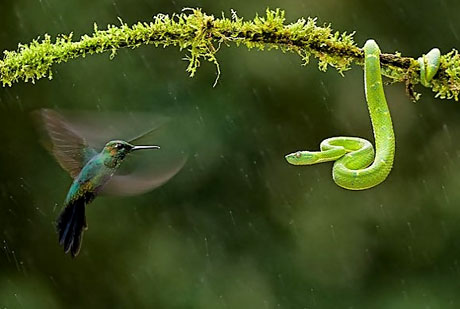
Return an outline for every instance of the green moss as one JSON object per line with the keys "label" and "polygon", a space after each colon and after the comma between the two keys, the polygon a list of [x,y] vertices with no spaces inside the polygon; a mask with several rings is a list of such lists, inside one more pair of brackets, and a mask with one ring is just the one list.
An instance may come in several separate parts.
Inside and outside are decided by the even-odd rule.
{"label": "green moss", "polygon": [[[219,69],[216,55],[220,47],[233,44],[259,50],[279,49],[283,52],[294,52],[302,58],[303,64],[308,64],[311,55],[319,60],[318,66],[321,71],[326,71],[329,66],[337,69],[340,74],[349,69],[352,63],[362,64],[363,51],[356,46],[353,40],[353,34],[334,32],[329,25],[318,26],[313,18],[302,18],[293,23],[286,24],[285,12],[281,10],[267,10],[264,16],[257,16],[252,20],[246,21],[236,15],[233,11],[230,18],[223,16],[219,18],[206,14],[199,9],[186,9],[183,13],[170,16],[161,14],[156,15],[152,22],[139,22],[131,26],[120,21],[120,25],[108,25],[106,30],[99,30],[95,23],[93,35],[84,35],[77,41],[73,41],[72,33],[58,36],[53,42],[48,34],[25,45],[20,44],[17,51],[5,51],[3,60],[0,60],[0,79],[4,87],[22,80],[34,82],[43,77],[52,78],[52,66],[76,58],[97,53],[110,52],[110,57],[114,58],[119,48],[135,48],[143,45],[152,44],[157,47],[175,46],[182,50],[186,50],[186,59],[190,62],[186,70],[193,77],[202,61],[212,62]],[[442,57],[440,71],[431,82],[432,88],[438,97],[457,100],[460,89],[460,60],[456,50]],[[409,88],[419,83],[417,62],[411,58],[405,58],[398,54],[387,54],[382,56],[383,73],[394,82],[406,82]]]}

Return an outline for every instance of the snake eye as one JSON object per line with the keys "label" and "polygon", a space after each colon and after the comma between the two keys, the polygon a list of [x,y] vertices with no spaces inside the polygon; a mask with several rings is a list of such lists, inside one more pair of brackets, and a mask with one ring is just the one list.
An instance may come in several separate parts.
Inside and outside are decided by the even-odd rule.
{"label": "snake eye", "polygon": [[301,152],[299,151],[294,155],[298,158],[302,157],[301,156]]}

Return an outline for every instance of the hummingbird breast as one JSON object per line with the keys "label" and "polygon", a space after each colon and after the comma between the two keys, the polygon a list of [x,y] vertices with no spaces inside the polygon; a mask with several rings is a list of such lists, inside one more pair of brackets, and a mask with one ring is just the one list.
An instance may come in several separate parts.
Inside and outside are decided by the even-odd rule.
{"label": "hummingbird breast", "polygon": [[74,180],[69,190],[68,194],[66,198],[66,203],[75,199],[81,196],[86,193],[90,192],[96,195],[110,179],[116,171],[116,168],[110,168],[105,165],[103,159],[99,153],[87,163],[82,169],[79,174]]}

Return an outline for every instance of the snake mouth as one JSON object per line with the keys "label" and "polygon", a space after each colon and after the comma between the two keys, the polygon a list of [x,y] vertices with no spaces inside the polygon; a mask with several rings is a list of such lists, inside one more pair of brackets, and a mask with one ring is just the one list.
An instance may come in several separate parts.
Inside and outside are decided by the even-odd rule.
{"label": "snake mouth", "polygon": [[287,162],[293,165],[309,165],[313,164],[318,163],[318,158],[314,155],[311,153],[307,151],[296,151],[298,152],[291,153],[285,156],[285,158]]}
{"label": "snake mouth", "polygon": [[285,155],[285,158],[288,163],[295,165],[297,165],[297,161],[298,161],[295,153],[290,153],[292,154]]}

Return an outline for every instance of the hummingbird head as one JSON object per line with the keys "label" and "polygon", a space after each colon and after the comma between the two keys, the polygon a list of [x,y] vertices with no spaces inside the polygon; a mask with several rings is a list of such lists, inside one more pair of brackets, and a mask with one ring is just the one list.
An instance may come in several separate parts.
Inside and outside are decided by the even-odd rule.
{"label": "hummingbird head", "polygon": [[128,153],[138,150],[147,149],[159,149],[160,147],[155,145],[149,146],[135,146],[125,141],[119,140],[115,140],[107,143],[104,147],[102,152],[105,157],[104,164],[109,167],[112,168],[118,167],[124,159]]}

